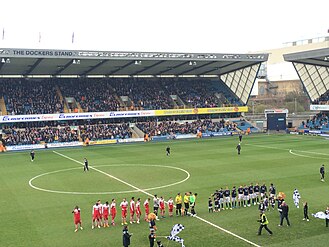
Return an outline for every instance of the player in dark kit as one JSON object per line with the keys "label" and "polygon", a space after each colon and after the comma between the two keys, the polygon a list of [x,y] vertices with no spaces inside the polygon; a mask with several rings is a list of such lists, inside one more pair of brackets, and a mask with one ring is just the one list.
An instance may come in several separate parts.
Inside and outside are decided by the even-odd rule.
{"label": "player in dark kit", "polygon": [[224,193],[222,188],[218,191],[219,201],[219,209],[221,210],[225,210],[224,205]]}
{"label": "player in dark kit", "polygon": [[[243,191],[243,195],[244,195],[243,199],[243,203],[244,205],[242,206],[246,207],[248,202],[249,202],[249,187],[245,185],[244,184]],[[250,206],[250,204],[247,205]]]}
{"label": "player in dark kit", "polygon": [[238,205],[239,207],[243,207],[244,194],[243,196],[243,194],[244,190],[241,184],[238,189]]}
{"label": "player in dark kit", "polygon": [[241,144],[242,140],[242,134],[243,133],[239,132],[239,141]]}
{"label": "player in dark kit", "polygon": [[170,156],[170,148],[171,147],[167,146],[166,151],[166,155],[169,156]]}
{"label": "player in dark kit", "polygon": [[232,191],[231,198],[232,196],[232,208],[236,208],[237,206],[237,200],[236,202],[237,198],[237,195],[236,186],[233,186]]}
{"label": "player in dark kit", "polygon": [[213,202],[211,196],[208,200],[208,212],[210,213],[211,212],[212,214],[213,210]]}
{"label": "player in dark kit", "polygon": [[260,191],[260,187],[257,182],[256,185],[254,187],[254,191],[256,203],[259,204]]}
{"label": "player in dark kit", "polygon": [[325,172],[324,163],[320,168],[320,175],[321,177],[320,178],[323,183],[324,181],[324,176]]}
{"label": "player in dark kit", "polygon": [[248,188],[249,190],[249,195],[248,206],[252,205],[251,204],[255,205],[255,200],[254,187],[252,182]]}
{"label": "player in dark kit", "polygon": [[263,201],[265,197],[267,192],[267,187],[265,183],[262,183],[264,184],[260,186],[260,194],[262,200],[263,198]]}
{"label": "player in dark kit", "polygon": [[89,171],[88,165],[88,161],[85,157],[84,159],[84,171]]}
{"label": "player in dark kit", "polygon": [[272,182],[269,189],[270,198],[271,197],[275,197],[276,195],[276,189],[274,185],[273,184]]}
{"label": "player in dark kit", "polygon": [[31,150],[30,152],[31,162],[33,162],[35,157],[35,153],[34,150]]}
{"label": "player in dark kit", "polygon": [[309,221],[308,212],[308,204],[306,201],[302,204],[304,205],[303,209],[304,213],[304,216],[303,220],[305,220]]}
{"label": "player in dark kit", "polygon": [[226,189],[224,191],[224,197],[225,205],[226,209],[230,209],[229,208],[232,210],[231,200],[230,195],[231,194],[229,189],[228,188],[227,186]]}
{"label": "player in dark kit", "polygon": [[240,155],[241,148],[241,144],[239,142],[237,146],[236,147],[236,148],[238,152],[238,155]]}

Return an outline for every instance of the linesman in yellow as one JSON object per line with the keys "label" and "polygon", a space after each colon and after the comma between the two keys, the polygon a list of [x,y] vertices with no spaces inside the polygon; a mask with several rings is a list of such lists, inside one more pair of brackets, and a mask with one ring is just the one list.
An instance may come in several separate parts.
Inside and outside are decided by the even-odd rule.
{"label": "linesman in yellow", "polygon": [[262,211],[260,211],[260,219],[257,221],[260,222],[260,226],[258,231],[258,235],[261,235],[262,229],[265,228],[265,230],[270,234],[268,235],[272,235],[274,233],[266,226],[270,223],[269,222],[264,212]]}
{"label": "linesman in yellow", "polygon": [[181,213],[182,207],[182,197],[180,193],[178,193],[175,198],[176,210],[176,216],[179,216],[177,215],[181,216],[182,212]]}

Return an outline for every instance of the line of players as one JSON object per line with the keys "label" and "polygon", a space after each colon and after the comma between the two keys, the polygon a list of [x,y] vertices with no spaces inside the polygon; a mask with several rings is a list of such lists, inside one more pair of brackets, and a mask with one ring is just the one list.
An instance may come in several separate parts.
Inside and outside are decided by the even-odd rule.
{"label": "line of players", "polygon": [[[113,198],[110,204],[107,200],[103,205],[100,200],[96,201],[92,208],[92,229],[96,228],[106,227],[110,226],[109,220],[111,220],[111,225],[115,227],[115,220],[117,213],[116,200]],[[141,198],[138,198],[135,202],[135,197],[132,197],[129,204],[125,197],[120,204],[121,212],[121,225],[127,225],[128,207],[130,216],[129,220],[130,224],[135,223],[140,224],[141,217],[142,213],[141,206]],[[165,211],[166,207],[164,198],[162,197],[158,198],[155,194],[153,201],[153,206],[154,212],[157,216],[159,210],[162,219],[165,217]],[[80,209],[77,205],[72,212],[74,215],[75,232],[77,232],[79,228],[82,230],[82,223],[80,213]],[[150,212],[150,203],[151,199],[147,198],[144,202],[143,205],[145,213],[144,216],[144,220],[148,222],[148,216]],[[170,197],[167,203],[168,205],[169,216],[172,217],[173,213],[174,203],[172,198]]]}
{"label": "line of players", "polygon": [[231,191],[227,186],[225,189],[221,188],[217,190],[209,197],[208,204],[208,212],[219,212],[226,209],[226,210],[236,208],[245,207],[249,207],[252,205],[260,204],[261,200],[269,205],[273,199],[275,204],[276,189],[272,182],[268,190],[269,194],[269,198],[267,195],[267,187],[265,183],[260,186],[257,182],[254,186],[252,182],[249,186],[245,185],[244,186],[240,185],[237,189],[234,185]]}

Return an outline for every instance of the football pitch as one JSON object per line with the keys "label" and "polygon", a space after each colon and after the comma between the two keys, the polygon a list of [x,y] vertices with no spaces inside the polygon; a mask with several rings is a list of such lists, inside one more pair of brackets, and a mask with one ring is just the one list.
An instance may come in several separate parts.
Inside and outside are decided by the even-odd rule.
{"label": "football pitch", "polygon": [[[122,246],[122,238],[121,213],[119,205],[123,198],[140,197],[142,203],[149,197],[155,194],[162,196],[167,200],[171,197],[175,198],[177,192],[184,193],[190,191],[198,194],[196,202],[197,217],[167,217],[156,222],[158,229],[157,234],[165,247],[182,246],[178,243],[169,241],[162,237],[169,234],[173,225],[177,223],[183,224],[185,228],[179,235],[184,241],[186,247],[239,246],[329,246],[329,228],[325,228],[325,220],[315,219],[310,215],[319,211],[324,211],[329,203],[329,180],[325,182],[320,181],[319,169],[322,163],[329,169],[328,141],[322,137],[291,135],[258,135],[243,136],[241,155],[237,155],[236,146],[238,142],[238,136],[216,138],[128,144],[45,150],[36,150],[35,162],[30,162],[29,151],[23,152],[0,153],[0,162],[1,199],[0,208],[0,246],[112,246],[117,247]],[[278,192],[285,192],[289,209],[290,226],[277,227],[280,221],[277,209],[266,212],[269,222],[269,228],[275,233],[270,237],[264,229],[261,236],[257,236],[259,212],[257,206],[227,210],[216,213],[208,213],[208,198],[216,189],[252,183],[269,184],[274,183]],[[92,207],[98,199],[111,202],[112,198],[116,198],[117,206],[116,226],[91,230]],[[129,230],[132,234],[130,246],[143,247],[149,246],[148,236],[149,231],[147,222],[143,221],[139,224],[129,224]],[[77,204],[81,209],[81,216],[84,229],[74,233],[73,215],[71,212]],[[299,190],[301,196],[300,209],[295,208],[292,198],[294,188]],[[303,208],[302,203],[308,201],[310,221],[303,221]],[[83,172],[83,157],[89,160],[90,172]],[[165,148],[171,146],[171,155],[166,157]],[[145,212],[142,206],[142,219]]]}

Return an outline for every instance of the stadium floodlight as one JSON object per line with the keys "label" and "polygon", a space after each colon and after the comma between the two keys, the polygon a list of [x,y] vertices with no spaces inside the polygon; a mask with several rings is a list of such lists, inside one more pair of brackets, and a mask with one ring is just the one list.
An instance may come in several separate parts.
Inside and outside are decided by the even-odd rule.
{"label": "stadium floodlight", "polygon": [[78,59],[73,59],[72,62],[72,64],[80,64],[80,60]]}
{"label": "stadium floodlight", "polygon": [[1,63],[5,63],[9,64],[11,62],[10,59],[11,58],[1,58]]}

